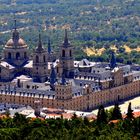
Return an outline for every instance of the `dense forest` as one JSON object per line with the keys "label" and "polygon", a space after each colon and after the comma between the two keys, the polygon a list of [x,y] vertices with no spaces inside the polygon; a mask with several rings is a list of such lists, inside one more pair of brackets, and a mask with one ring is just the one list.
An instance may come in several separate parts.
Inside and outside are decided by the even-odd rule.
{"label": "dense forest", "polygon": [[139,56],[140,58],[140,53],[136,51],[132,51],[131,53],[127,53],[120,47],[125,44],[131,48],[135,48],[140,45],[140,8],[140,1],[134,0],[79,0],[81,1],[73,0],[24,0],[0,0],[0,41],[1,49],[11,35],[11,31],[13,28],[14,22],[13,24],[14,15],[18,21],[17,25],[20,31],[21,35],[27,42],[31,49],[35,46],[37,42],[38,32],[42,32],[43,42],[46,46],[49,37],[51,39],[51,43],[55,50],[58,50],[58,47],[63,40],[64,30],[66,27],[69,31],[69,36],[72,43],[75,47],[76,58],[79,59],[86,57],[86,53],[82,50],[87,47],[101,48],[103,47],[107,49],[105,50],[101,56],[95,55],[89,57],[87,58],[96,61],[109,61],[109,57],[108,53],[110,50],[110,45],[116,45],[119,50],[117,57],[118,62],[129,63],[133,62],[136,63],[140,63]]}
{"label": "dense forest", "polygon": [[131,104],[129,104],[127,113],[125,119],[123,119],[120,110],[119,106],[116,104],[113,109],[109,111],[105,111],[103,106],[100,106],[98,112],[97,119],[93,121],[90,121],[86,118],[78,118],[75,113],[70,121],[62,118],[52,119],[43,119],[37,118],[35,119],[27,118],[23,115],[16,113],[15,114],[13,118],[8,117],[8,111],[7,113],[7,117],[3,118],[0,119],[0,139],[3,140],[136,140],[140,139],[140,117],[138,118],[134,118],[133,116],[133,112],[131,108]]}

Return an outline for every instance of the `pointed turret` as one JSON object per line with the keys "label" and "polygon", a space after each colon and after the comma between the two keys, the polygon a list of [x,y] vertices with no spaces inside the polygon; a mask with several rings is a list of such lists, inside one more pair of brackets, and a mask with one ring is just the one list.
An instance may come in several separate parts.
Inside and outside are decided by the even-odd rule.
{"label": "pointed turret", "polygon": [[15,24],[15,29],[14,27],[15,31],[17,28],[16,19],[14,20]]}
{"label": "pointed turret", "polygon": [[54,85],[56,81],[56,75],[55,70],[53,64],[51,67],[50,82],[50,86],[53,91],[54,89]]}
{"label": "pointed turret", "polygon": [[116,58],[114,52],[112,52],[111,57],[110,64],[110,68],[113,69],[117,66],[116,62]]}
{"label": "pointed turret", "polygon": [[62,85],[65,85],[66,83],[65,74],[64,70],[63,70],[61,82]]}
{"label": "pointed turret", "polygon": [[12,38],[16,45],[16,41],[17,43],[19,39],[19,31],[18,33],[17,28],[16,19],[14,20],[15,24],[15,25]]}
{"label": "pointed turret", "polygon": [[56,75],[55,70],[53,65],[52,64],[51,69],[50,80],[50,84],[54,84],[56,81]]}
{"label": "pointed turret", "polygon": [[40,51],[44,50],[42,46],[41,34],[39,32],[39,38],[38,45],[36,50],[39,51]]}
{"label": "pointed turret", "polygon": [[48,39],[48,53],[50,54],[52,50],[51,51],[51,46],[50,39]]}

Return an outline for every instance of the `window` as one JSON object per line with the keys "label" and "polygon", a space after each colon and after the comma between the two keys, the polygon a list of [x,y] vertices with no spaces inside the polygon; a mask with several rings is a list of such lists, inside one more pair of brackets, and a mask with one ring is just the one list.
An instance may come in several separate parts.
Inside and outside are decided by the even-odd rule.
{"label": "window", "polygon": [[69,53],[71,54],[69,54],[71,58],[72,56],[72,52],[71,49]]}
{"label": "window", "polygon": [[8,55],[8,59],[11,59],[11,53],[9,51]]}
{"label": "window", "polygon": [[16,59],[19,59],[20,57],[20,53],[18,51],[16,54]]}
{"label": "window", "polygon": [[65,57],[65,50],[62,50],[62,57]]}
{"label": "window", "polygon": [[25,53],[24,51],[24,57],[26,60],[27,55],[26,51]]}
{"label": "window", "polygon": [[59,68],[57,66],[56,70],[58,74],[59,72]]}
{"label": "window", "polygon": [[36,63],[39,63],[39,58],[40,57],[36,56]]}

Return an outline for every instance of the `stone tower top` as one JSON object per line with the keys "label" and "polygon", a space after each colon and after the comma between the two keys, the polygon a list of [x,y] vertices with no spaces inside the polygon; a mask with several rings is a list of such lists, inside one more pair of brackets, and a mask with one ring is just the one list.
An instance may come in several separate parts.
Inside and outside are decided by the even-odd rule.
{"label": "stone tower top", "polygon": [[42,43],[41,34],[39,32],[39,36],[38,45],[36,49],[36,51],[40,52],[44,50],[43,45],[42,47]]}

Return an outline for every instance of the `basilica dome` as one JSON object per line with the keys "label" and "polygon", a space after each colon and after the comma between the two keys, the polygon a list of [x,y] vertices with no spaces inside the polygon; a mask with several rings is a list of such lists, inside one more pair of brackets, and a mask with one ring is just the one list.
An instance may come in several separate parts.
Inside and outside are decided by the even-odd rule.
{"label": "basilica dome", "polygon": [[19,36],[19,32],[17,31],[16,26],[13,32],[12,37],[10,40],[9,39],[5,46],[5,48],[27,48],[27,46],[24,40]]}
{"label": "basilica dome", "polygon": [[11,39],[7,41],[9,42],[7,42],[5,47],[8,48],[14,48],[15,47],[19,48],[23,48],[27,47],[27,45],[23,39],[21,38],[17,39],[19,40],[15,40]]}

